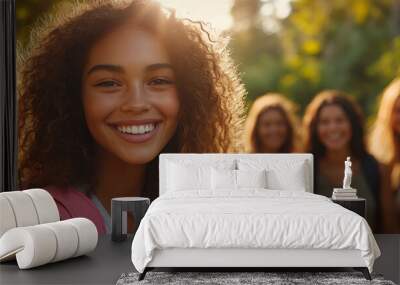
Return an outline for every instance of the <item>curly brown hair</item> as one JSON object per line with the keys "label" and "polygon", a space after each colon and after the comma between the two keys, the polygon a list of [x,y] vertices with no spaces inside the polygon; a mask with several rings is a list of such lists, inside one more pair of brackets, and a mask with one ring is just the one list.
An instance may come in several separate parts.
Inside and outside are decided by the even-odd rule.
{"label": "curly brown hair", "polygon": [[[22,188],[31,187],[84,185],[92,183],[94,178],[95,143],[87,128],[84,117],[81,95],[81,80],[83,68],[89,51],[96,41],[108,32],[123,24],[128,19],[144,30],[157,35],[166,49],[175,72],[180,104],[179,118],[176,133],[162,152],[228,152],[238,150],[242,124],[244,90],[225,44],[220,38],[213,39],[203,23],[176,18],[174,12],[163,10],[158,4],[151,1],[130,0],[126,1],[100,0],[102,1],[76,2],[67,7],[62,5],[62,12],[55,12],[55,16],[42,20],[42,24],[33,30],[31,44],[19,61],[20,73],[19,84],[19,181]],[[158,170],[157,157],[150,163],[153,174],[152,181],[157,180]]]}

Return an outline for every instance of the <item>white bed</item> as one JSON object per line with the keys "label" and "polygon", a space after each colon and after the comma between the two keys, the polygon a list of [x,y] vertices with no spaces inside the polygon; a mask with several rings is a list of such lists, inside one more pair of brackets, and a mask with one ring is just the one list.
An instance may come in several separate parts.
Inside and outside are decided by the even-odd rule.
{"label": "white bed", "polygon": [[[319,195],[312,194],[313,168],[312,154],[161,154],[160,159],[160,197],[153,202],[139,226],[132,244],[132,261],[137,270],[142,273],[141,279],[149,268],[160,267],[336,267],[348,267],[361,268],[366,278],[370,278],[374,260],[381,254],[367,223],[363,218]],[[229,185],[229,173],[234,173],[235,187]],[[261,188],[259,184],[261,175],[265,174],[266,184]],[[213,168],[211,177],[207,177],[209,167]],[[194,175],[190,169],[197,169]],[[212,186],[207,184],[209,178]]]}

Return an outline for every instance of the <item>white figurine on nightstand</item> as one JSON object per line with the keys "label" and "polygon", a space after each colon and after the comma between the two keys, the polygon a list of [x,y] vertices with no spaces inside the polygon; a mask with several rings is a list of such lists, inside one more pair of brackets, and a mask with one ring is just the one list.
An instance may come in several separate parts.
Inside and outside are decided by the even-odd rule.
{"label": "white figurine on nightstand", "polygon": [[352,173],[352,168],[351,170],[352,163],[350,159],[352,158],[348,157],[347,158],[345,162],[344,161],[345,166],[343,184],[343,188],[334,188],[334,190],[332,196],[333,199],[357,199],[357,190],[351,187]]}
{"label": "white figurine on nightstand", "polygon": [[344,176],[343,185],[343,189],[352,189],[351,185],[352,175],[352,168],[351,170],[352,163],[349,156],[348,158],[347,156],[347,160],[343,163],[345,164]]}

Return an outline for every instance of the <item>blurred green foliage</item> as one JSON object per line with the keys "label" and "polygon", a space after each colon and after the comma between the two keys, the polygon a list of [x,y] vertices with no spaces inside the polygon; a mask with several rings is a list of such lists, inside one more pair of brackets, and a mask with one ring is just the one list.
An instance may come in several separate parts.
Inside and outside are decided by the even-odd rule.
{"label": "blurred green foliage", "polygon": [[[333,1],[319,0],[299,0],[290,2],[291,10],[289,16],[282,19],[273,15],[263,16],[261,12],[263,5],[277,6],[277,2],[283,0],[235,0],[231,12],[234,19],[234,26],[230,32],[232,38],[231,45],[234,59],[239,65],[243,80],[249,93],[248,100],[251,101],[258,96],[270,91],[275,91],[283,93],[300,105],[302,111],[315,94],[324,89],[339,89],[347,92],[356,98],[368,116],[374,114],[377,107],[377,97],[384,87],[396,76],[400,76],[400,0],[337,0]],[[275,23],[276,29],[272,31],[265,28],[265,22]],[[237,10],[246,11],[239,14]]]}
{"label": "blurred green foliage", "polygon": [[[340,89],[356,97],[368,116],[375,113],[377,107],[376,98],[384,87],[396,76],[400,76],[400,0],[291,0],[290,4],[291,10],[289,16],[280,18],[273,14],[266,16],[261,12],[265,5],[276,6],[280,0],[234,0],[231,12],[235,24],[228,32],[232,39],[230,45],[234,59],[238,66],[247,89],[249,102],[253,101],[256,97],[270,91],[282,92],[297,103],[303,110],[315,94],[324,89],[331,88]],[[17,39],[24,46],[28,43],[30,30],[35,22],[61,0],[16,0],[17,28]]]}
{"label": "blurred green foliage", "polygon": [[38,20],[46,12],[51,9],[52,6],[58,2],[61,2],[61,0],[16,0],[16,15],[17,35],[17,39],[20,44],[24,46],[28,44],[30,36],[30,32],[32,27]]}

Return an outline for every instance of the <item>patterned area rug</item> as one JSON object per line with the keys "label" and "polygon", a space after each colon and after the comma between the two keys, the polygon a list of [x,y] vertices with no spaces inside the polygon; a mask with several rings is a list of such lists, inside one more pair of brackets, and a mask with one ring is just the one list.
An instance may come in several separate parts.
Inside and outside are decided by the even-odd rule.
{"label": "patterned area rug", "polygon": [[366,280],[360,272],[151,272],[147,273],[144,280],[138,281],[139,273],[134,273],[122,274],[116,285],[151,284],[170,284],[174,285],[193,284],[211,284],[215,285],[219,284],[223,285],[244,284],[271,284],[275,285],[320,284],[336,285],[355,284],[376,284],[395,285],[393,281],[384,280],[382,276],[378,275],[372,275],[373,281]]}

